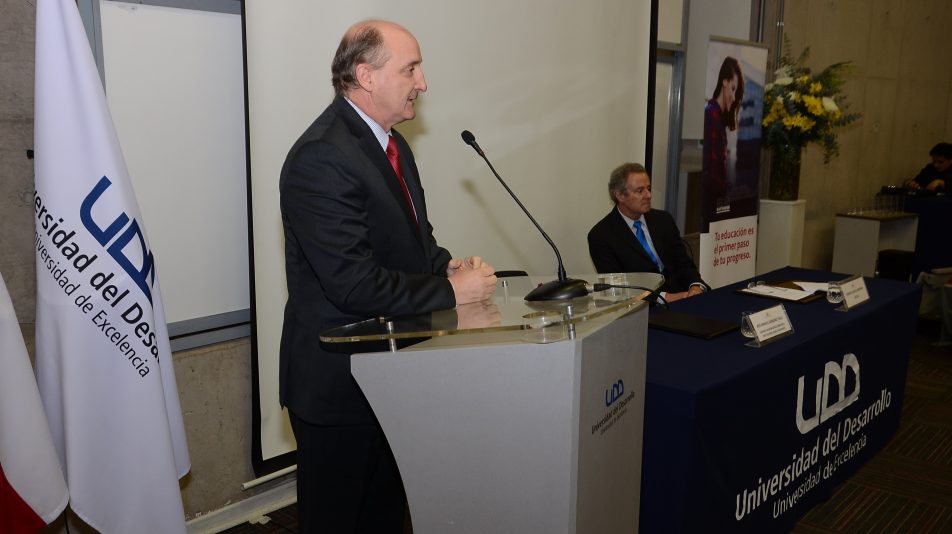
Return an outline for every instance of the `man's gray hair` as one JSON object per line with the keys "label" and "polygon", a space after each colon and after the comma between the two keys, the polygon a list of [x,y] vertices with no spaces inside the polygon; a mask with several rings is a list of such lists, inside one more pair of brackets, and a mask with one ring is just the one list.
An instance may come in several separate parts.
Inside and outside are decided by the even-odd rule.
{"label": "man's gray hair", "polygon": [[634,174],[648,173],[645,167],[638,163],[624,163],[611,172],[610,178],[608,186],[609,192],[613,202],[617,204],[616,194],[620,194],[626,190],[627,180],[629,175]]}
{"label": "man's gray hair", "polygon": [[337,96],[343,96],[347,91],[358,87],[356,75],[356,69],[358,65],[364,63],[372,65],[376,69],[381,68],[389,58],[384,45],[383,35],[371,20],[347,32],[342,39],[332,61],[332,83]]}

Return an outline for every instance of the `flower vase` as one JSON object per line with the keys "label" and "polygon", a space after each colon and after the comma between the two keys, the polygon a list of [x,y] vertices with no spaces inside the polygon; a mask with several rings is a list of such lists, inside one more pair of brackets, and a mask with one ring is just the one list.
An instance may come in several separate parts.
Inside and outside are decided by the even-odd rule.
{"label": "flower vase", "polygon": [[771,148],[769,192],[769,199],[789,201],[797,200],[798,195],[802,147],[790,145],[778,145]]}

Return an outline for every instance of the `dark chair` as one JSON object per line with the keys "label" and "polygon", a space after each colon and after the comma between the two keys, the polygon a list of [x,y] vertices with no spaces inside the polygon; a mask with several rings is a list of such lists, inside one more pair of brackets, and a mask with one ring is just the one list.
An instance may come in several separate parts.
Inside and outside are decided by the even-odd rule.
{"label": "dark chair", "polygon": [[528,276],[527,272],[520,270],[497,270],[494,275],[498,278]]}
{"label": "dark chair", "polygon": [[877,262],[877,269],[876,274],[878,278],[883,278],[910,282],[912,275],[912,266],[915,252],[902,250],[887,249],[879,251]]}

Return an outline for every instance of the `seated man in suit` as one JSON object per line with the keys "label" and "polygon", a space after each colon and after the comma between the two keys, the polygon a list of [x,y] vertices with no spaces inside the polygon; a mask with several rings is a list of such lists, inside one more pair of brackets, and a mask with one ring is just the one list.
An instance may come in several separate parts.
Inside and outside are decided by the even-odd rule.
{"label": "seated man in suit", "polygon": [[675,222],[669,213],[651,208],[651,184],[646,169],[638,163],[625,163],[611,173],[609,184],[609,193],[615,203],[615,208],[592,228],[588,235],[589,252],[598,273],[619,272],[657,272],[666,276],[663,290],[668,293],[664,296],[669,302],[698,294],[706,290],[707,286],[702,280],[696,266],[689,256]]}

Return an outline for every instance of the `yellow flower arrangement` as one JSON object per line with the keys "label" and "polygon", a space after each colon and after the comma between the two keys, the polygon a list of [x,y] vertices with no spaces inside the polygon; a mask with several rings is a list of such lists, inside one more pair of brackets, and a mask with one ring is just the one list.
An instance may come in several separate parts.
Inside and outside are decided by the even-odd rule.
{"label": "yellow flower arrangement", "polygon": [[789,55],[789,42],[787,42],[774,81],[765,86],[765,107],[768,111],[762,122],[765,143],[769,148],[801,151],[809,143],[817,143],[823,147],[825,163],[838,154],[839,149],[835,129],[859,119],[861,115],[857,113],[846,113],[847,105],[841,92],[845,74],[851,65],[849,61],[836,63],[827,67],[815,76],[804,64],[809,55],[809,48],[805,49],[796,60]]}

